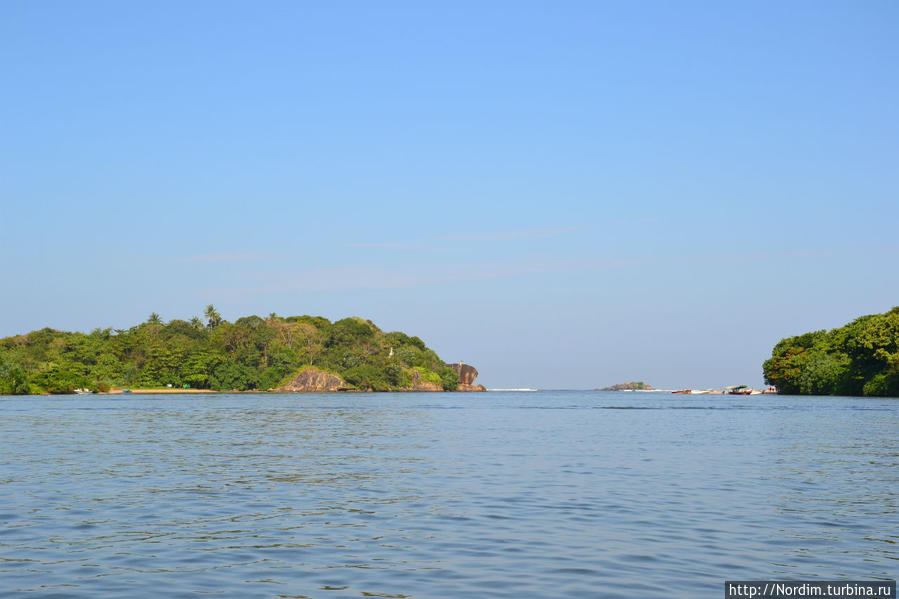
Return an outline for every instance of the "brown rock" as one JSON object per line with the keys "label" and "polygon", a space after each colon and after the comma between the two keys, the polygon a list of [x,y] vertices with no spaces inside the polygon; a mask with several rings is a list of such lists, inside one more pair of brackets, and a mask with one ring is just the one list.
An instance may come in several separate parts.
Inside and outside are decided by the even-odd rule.
{"label": "brown rock", "polygon": [[484,386],[480,384],[476,385],[466,384],[459,384],[457,391],[464,392],[485,392],[488,390]]}
{"label": "brown rock", "polygon": [[310,392],[324,392],[349,390],[349,385],[340,377],[334,374],[315,368],[307,368],[296,375],[293,380],[275,391]]}
{"label": "brown rock", "polygon": [[446,366],[455,370],[459,378],[459,383],[457,391],[474,392],[483,392],[487,389],[482,385],[475,385],[474,382],[478,375],[477,369],[470,365],[462,362],[457,363],[446,364]]}

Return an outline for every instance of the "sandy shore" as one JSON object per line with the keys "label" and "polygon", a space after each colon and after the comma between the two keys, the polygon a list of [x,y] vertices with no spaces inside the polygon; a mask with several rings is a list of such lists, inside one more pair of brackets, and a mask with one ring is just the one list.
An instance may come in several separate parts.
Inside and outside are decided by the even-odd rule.
{"label": "sandy shore", "polygon": [[[155,389],[130,389],[130,394],[173,394],[196,393],[222,393],[224,392],[207,389],[199,389],[167,388],[159,388]],[[109,391],[101,394],[124,394],[124,389],[112,389]]]}

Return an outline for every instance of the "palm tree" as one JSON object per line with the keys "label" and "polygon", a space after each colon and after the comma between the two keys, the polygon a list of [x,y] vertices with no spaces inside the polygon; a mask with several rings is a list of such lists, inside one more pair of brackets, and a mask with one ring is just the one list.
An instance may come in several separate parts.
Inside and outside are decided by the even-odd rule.
{"label": "palm tree", "polygon": [[209,304],[206,308],[204,313],[207,319],[207,326],[210,328],[214,328],[218,326],[221,322],[221,317],[212,304]]}
{"label": "palm tree", "polygon": [[162,323],[161,318],[159,314],[154,311],[148,318],[147,323],[154,326],[149,327],[149,331],[154,339],[158,336],[159,331],[162,327]]}

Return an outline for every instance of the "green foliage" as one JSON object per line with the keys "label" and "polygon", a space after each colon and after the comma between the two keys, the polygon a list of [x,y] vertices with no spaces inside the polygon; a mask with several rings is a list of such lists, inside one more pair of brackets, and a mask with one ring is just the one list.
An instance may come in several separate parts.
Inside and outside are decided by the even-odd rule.
{"label": "green foliage", "polygon": [[54,365],[46,371],[37,374],[35,378],[35,384],[47,392],[53,394],[72,394],[76,388],[85,387],[86,383],[83,377],[80,376],[67,365]]}
{"label": "green foliage", "polygon": [[763,368],[766,382],[777,386],[780,392],[794,394],[899,396],[899,306],[884,314],[863,316],[844,326],[830,331],[819,331],[781,340],[773,349],[771,358],[765,361]]}
{"label": "green foliage", "polygon": [[389,390],[390,387],[386,380],[385,373],[371,364],[363,364],[344,371],[343,376],[344,380],[361,390],[371,390],[378,391]]}
{"label": "green foliage", "polygon": [[332,323],[327,319],[320,316],[311,316],[306,315],[302,316],[293,316],[283,319],[287,322],[294,323],[301,323],[308,324],[317,328],[321,329],[329,327]]}
{"label": "green foliage", "polygon": [[459,382],[459,377],[457,372],[453,368],[444,367],[440,373],[440,379],[442,388],[446,391],[454,391],[458,388]]}
{"label": "green foliage", "polygon": [[270,389],[278,386],[304,368],[313,367],[335,373],[357,389],[398,390],[413,387],[413,367],[419,379],[447,389],[455,389],[459,379],[421,339],[398,332],[383,332],[370,321],[351,317],[333,322],[319,316],[248,316],[231,323],[223,319],[211,304],[204,310],[205,322],[196,317],[188,321],[175,319],[165,324],[156,312],[145,322],[128,329],[96,329],[89,334],[62,332],[48,328],[0,340],[0,394],[71,393],[76,387],[104,390],[116,385],[135,389],[167,386],[227,390]]}
{"label": "green foliage", "polygon": [[830,353],[814,350],[809,353],[807,361],[801,370],[798,378],[800,394],[819,395],[833,394],[843,387],[851,362],[845,354],[838,352]]}
{"label": "green foliage", "polygon": [[397,387],[401,385],[403,378],[403,369],[398,365],[394,363],[390,363],[384,369],[384,376],[387,383],[393,387]]}
{"label": "green foliage", "polygon": [[375,330],[370,324],[357,318],[346,318],[336,322],[331,326],[325,345],[329,347],[351,344],[367,338],[373,337]]}
{"label": "green foliage", "polygon": [[9,365],[0,360],[0,394],[7,395],[20,395],[30,393],[30,385],[25,371],[22,367]]}
{"label": "green foliage", "polygon": [[426,368],[417,366],[413,369],[418,372],[420,376],[420,380],[424,382],[434,383],[438,385],[442,384],[442,380],[440,375],[438,372],[432,371]]}
{"label": "green foliage", "polygon": [[258,388],[259,374],[256,370],[242,363],[231,361],[224,361],[215,367],[209,379],[211,388],[217,390],[249,390]]}

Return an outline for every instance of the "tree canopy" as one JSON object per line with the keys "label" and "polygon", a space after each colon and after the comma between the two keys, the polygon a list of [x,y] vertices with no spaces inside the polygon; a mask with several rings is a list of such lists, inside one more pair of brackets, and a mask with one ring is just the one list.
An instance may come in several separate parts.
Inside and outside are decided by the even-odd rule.
{"label": "tree canopy", "polygon": [[899,306],[886,313],[863,316],[842,327],[827,331],[823,330],[783,339],[773,348],[772,357],[764,362],[763,369],[766,382],[777,386],[779,392],[791,394],[890,396],[899,396]]}
{"label": "tree canopy", "polygon": [[207,388],[217,390],[263,390],[277,387],[300,369],[311,366],[339,375],[352,387],[362,390],[398,390],[411,387],[413,379],[426,380],[454,391],[459,378],[421,339],[398,332],[383,332],[369,320],[353,317],[332,322],[321,316],[247,316],[228,323],[210,304],[204,312],[205,323],[199,318],[165,322],[154,312],[147,321],[126,330],[96,329],[90,333],[56,331],[48,328],[0,340],[0,394],[71,393],[75,388],[106,389],[112,386],[135,388]]}

